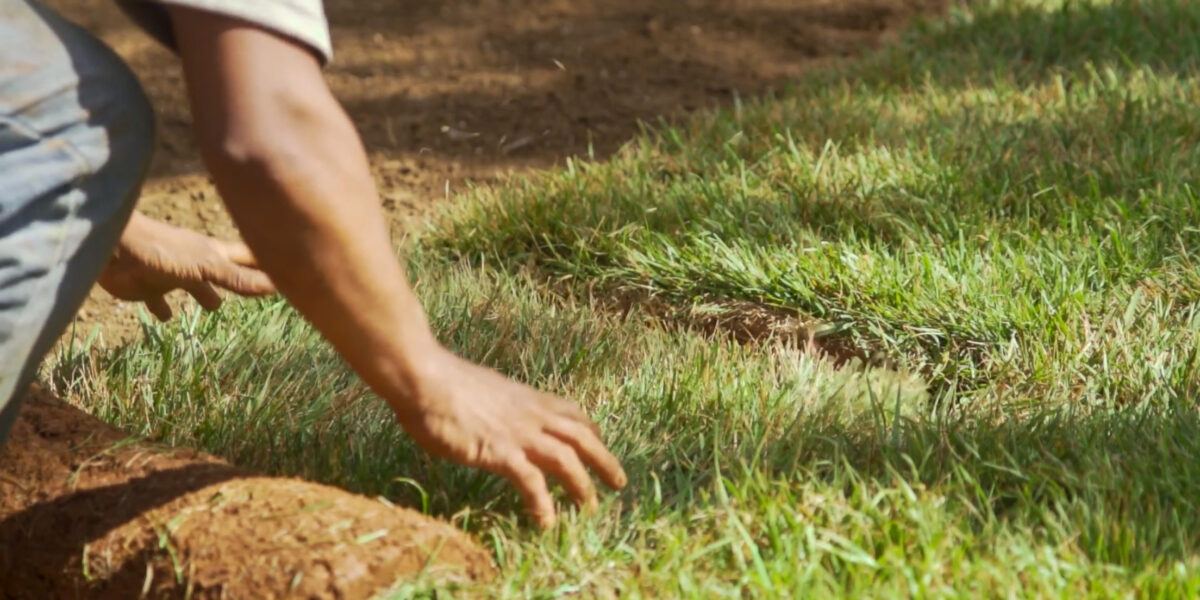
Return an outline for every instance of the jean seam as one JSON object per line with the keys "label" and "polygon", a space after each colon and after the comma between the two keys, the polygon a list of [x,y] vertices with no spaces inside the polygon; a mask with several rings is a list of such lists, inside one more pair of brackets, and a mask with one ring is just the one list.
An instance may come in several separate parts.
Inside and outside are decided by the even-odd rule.
{"label": "jean seam", "polygon": [[[31,137],[30,147],[45,143],[56,142],[74,161],[81,170],[71,179],[72,183],[82,178],[96,173],[98,169],[91,162],[83,152],[76,144],[60,134],[47,136],[20,116],[15,114],[8,114],[0,117],[0,119],[8,122],[19,128],[19,132]],[[63,131],[67,131],[81,125],[86,126],[86,121],[81,121],[75,125]]]}
{"label": "jean seam", "polygon": [[17,135],[23,136],[29,140],[27,144],[18,144],[13,150],[19,149],[27,146],[31,146],[41,142],[43,138],[41,134],[36,128],[32,127],[23,119],[15,115],[9,113],[0,115],[0,123],[5,123],[10,125]]}

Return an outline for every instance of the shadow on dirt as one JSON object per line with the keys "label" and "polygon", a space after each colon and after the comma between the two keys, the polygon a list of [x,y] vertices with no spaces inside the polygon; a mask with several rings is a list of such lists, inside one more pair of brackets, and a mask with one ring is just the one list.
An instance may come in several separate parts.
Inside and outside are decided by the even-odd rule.
{"label": "shadow on dirt", "polygon": [[[370,50],[364,50],[365,61],[350,59],[331,75],[348,93],[341,94],[371,148],[405,151],[420,149],[490,165],[550,166],[568,155],[606,157],[640,132],[639,123],[678,118],[700,109],[730,104],[736,96],[751,97],[781,88],[816,64],[877,46],[884,33],[942,2],[935,0],[864,0],[846,3],[722,1],[653,3],[623,1],[562,3],[550,12],[544,2],[530,2],[527,10],[498,2],[450,3],[433,15],[417,6],[405,11],[418,26],[407,33],[424,39],[432,31],[458,31],[462,45],[451,55],[430,43],[433,60],[418,55],[407,61],[378,60]],[[374,24],[354,29],[353,40],[390,39],[397,35],[387,24]],[[372,21],[359,7],[354,16],[333,11],[331,19]]]}
{"label": "shadow on dirt", "polygon": [[[73,588],[88,589],[89,571],[85,564],[71,569],[69,563],[79,561],[81,549],[102,539],[106,534],[154,509],[189,493],[211,485],[245,476],[245,472],[229,465],[215,464],[195,464],[155,472],[117,484],[79,491],[45,502],[36,503],[0,521],[0,570],[5,573],[0,589],[5,597],[20,598],[31,590],[46,590],[46,582],[64,578],[65,574],[75,572],[80,576],[74,581],[63,581],[53,587],[64,591]],[[117,573],[104,573],[99,579],[107,589],[138,590],[145,579],[149,555],[125,561]]]}
{"label": "shadow on dirt", "polygon": [[[877,46],[915,16],[941,13],[951,2],[936,0],[864,0],[841,3],[718,1],[652,3],[623,1],[569,3],[546,11],[544,2],[532,3],[526,11],[502,2],[406,3],[399,12],[406,22],[399,30],[390,15],[395,5],[380,2],[347,4],[331,9],[331,19],[340,25],[338,39],[346,43],[349,56],[331,70],[331,79],[372,149],[393,152],[421,151],[494,166],[547,166],[567,156],[607,156],[640,133],[639,122],[675,121],[696,111],[782,90],[815,66]],[[908,55],[912,61],[863,84],[888,87],[902,76],[944,87],[963,85],[997,73],[1017,73],[1028,82],[1091,64],[1136,64],[1188,76],[1200,65],[1200,8],[1193,4],[1165,0],[1157,2],[1088,4],[1076,2],[1057,12],[1018,7],[987,9],[967,24],[950,21]],[[405,50],[397,60],[394,44],[407,49],[415,38],[423,50]],[[982,64],[963,61],[976,54],[986,57]]]}
{"label": "shadow on dirt", "polygon": [[[808,0],[690,0],[686,2],[498,0],[409,1],[351,0],[327,5],[336,50],[327,80],[358,126],[377,164],[391,159],[405,161],[391,174],[396,184],[413,185],[434,170],[438,186],[424,190],[440,197],[442,179],[484,179],[507,170],[551,166],[570,156],[606,157],[640,132],[640,123],[682,117],[699,109],[730,104],[737,97],[754,97],[785,86],[812,66],[875,47],[916,15],[938,11],[951,0],[857,0],[838,4]],[[126,57],[143,81],[159,113],[162,159],[156,164],[157,175],[199,172],[177,60],[130,25],[108,0],[51,0],[51,4],[104,38]]]}
{"label": "shadow on dirt", "polygon": [[[441,197],[445,180],[485,180],[511,169],[548,167],[572,156],[604,158],[641,133],[640,124],[679,120],[697,110],[771,94],[792,84],[812,68],[896,38],[898,29],[918,15],[942,14],[955,0],[861,0],[834,4],[803,0],[692,0],[685,2],[496,0],[408,1],[356,0],[329,4],[336,58],[328,70],[329,83],[350,112],[377,164],[385,165],[384,184],[416,189],[425,197]],[[979,81],[994,73],[1017,73],[1028,82],[1088,64],[1135,64],[1189,76],[1200,62],[1200,9],[1193,3],[1164,0],[1133,3],[1069,3],[1056,12],[1017,6],[986,8],[966,23],[952,17],[875,80],[861,83],[874,88],[925,81],[945,88]],[[192,141],[177,60],[130,25],[108,0],[53,0],[49,3],[117,45],[144,81],[159,112],[162,143],[157,175],[202,172]]]}

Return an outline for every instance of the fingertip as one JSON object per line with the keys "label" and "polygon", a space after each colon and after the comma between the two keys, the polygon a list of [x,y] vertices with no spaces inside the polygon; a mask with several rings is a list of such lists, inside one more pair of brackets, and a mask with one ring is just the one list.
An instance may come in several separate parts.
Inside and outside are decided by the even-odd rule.
{"label": "fingertip", "polygon": [[190,287],[188,290],[189,294],[207,311],[216,311],[222,306],[222,299],[219,294],[210,284],[203,283],[198,285]]}
{"label": "fingertip", "polygon": [[578,421],[566,421],[560,420],[553,423],[548,430],[554,436],[573,447],[583,459],[598,475],[603,482],[609,487],[616,490],[623,489],[627,482],[627,476],[620,462],[605,445],[598,434],[592,428],[580,429]]}
{"label": "fingertip", "polygon": [[628,482],[628,478],[624,470],[614,457],[611,463],[596,467],[596,471],[607,487],[614,490],[620,490],[624,489]]}
{"label": "fingertip", "polygon": [[618,464],[612,464],[596,470],[607,487],[614,490],[621,490],[625,488],[628,482],[628,478],[622,467]]}
{"label": "fingertip", "polygon": [[532,492],[536,497],[529,504],[529,513],[532,519],[537,523],[540,528],[545,529],[552,527],[557,523],[557,515],[554,507],[553,500],[548,489],[544,489]]}
{"label": "fingertip", "polygon": [[172,316],[172,311],[169,305],[166,301],[164,297],[160,296],[159,297],[145,301],[145,305],[152,315],[162,322],[166,322],[170,320]]}
{"label": "fingertip", "polygon": [[516,486],[526,505],[529,516],[543,529],[551,527],[557,522],[553,500],[542,471],[521,454],[516,454],[502,470]]}
{"label": "fingertip", "polygon": [[542,488],[537,491],[538,498],[537,502],[539,518],[552,527],[557,521],[557,513],[553,497],[547,485],[543,484]]}
{"label": "fingertip", "polygon": [[256,295],[267,295],[276,293],[277,289],[275,285],[268,275],[261,271],[254,271],[252,278],[252,286]]}
{"label": "fingertip", "polygon": [[622,467],[618,466],[618,470],[612,483],[613,489],[620,490],[625,488],[628,483],[628,478],[626,473]]}
{"label": "fingertip", "polygon": [[553,511],[548,514],[544,513],[540,513],[532,515],[539,528],[543,530],[553,528],[557,523],[557,518]]}

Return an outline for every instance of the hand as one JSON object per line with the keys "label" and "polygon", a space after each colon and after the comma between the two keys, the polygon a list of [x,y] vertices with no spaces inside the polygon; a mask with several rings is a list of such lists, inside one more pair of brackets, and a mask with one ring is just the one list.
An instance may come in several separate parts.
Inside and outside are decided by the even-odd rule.
{"label": "hand", "polygon": [[163,295],[176,289],[184,289],[194,297],[204,309],[211,311],[219,308],[222,301],[214,286],[219,286],[243,296],[260,296],[273,293],[275,289],[269,277],[257,268],[254,257],[245,245],[216,239],[154,220],[135,212],[123,233],[116,252],[97,282],[108,292],[118,299],[144,302],[150,312],[163,321],[170,320],[172,312]]}
{"label": "hand", "polygon": [[415,401],[393,406],[403,427],[423,447],[432,454],[470,466],[484,469],[507,478],[518,488],[533,519],[542,527],[552,526],[556,520],[554,505],[543,470],[563,483],[578,506],[591,510],[597,506],[596,489],[584,464],[591,466],[608,486],[614,489],[623,489],[627,480],[621,465],[600,440],[598,428],[575,404],[508,379],[497,372],[468,362],[440,347],[431,353],[426,373],[417,384]]}

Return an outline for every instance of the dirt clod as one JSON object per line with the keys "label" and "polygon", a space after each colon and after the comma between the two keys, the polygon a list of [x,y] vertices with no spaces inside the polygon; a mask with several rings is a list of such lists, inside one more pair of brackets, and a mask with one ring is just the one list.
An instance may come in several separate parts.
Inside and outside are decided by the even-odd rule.
{"label": "dirt clod", "polygon": [[338,489],[298,480],[260,476],[200,453],[156,446],[132,438],[36,388],[22,410],[7,446],[0,457],[0,598],[132,598],[148,591],[151,597],[236,598],[364,598],[421,572],[446,580],[485,580],[494,574],[490,556],[465,534],[443,522]]}

